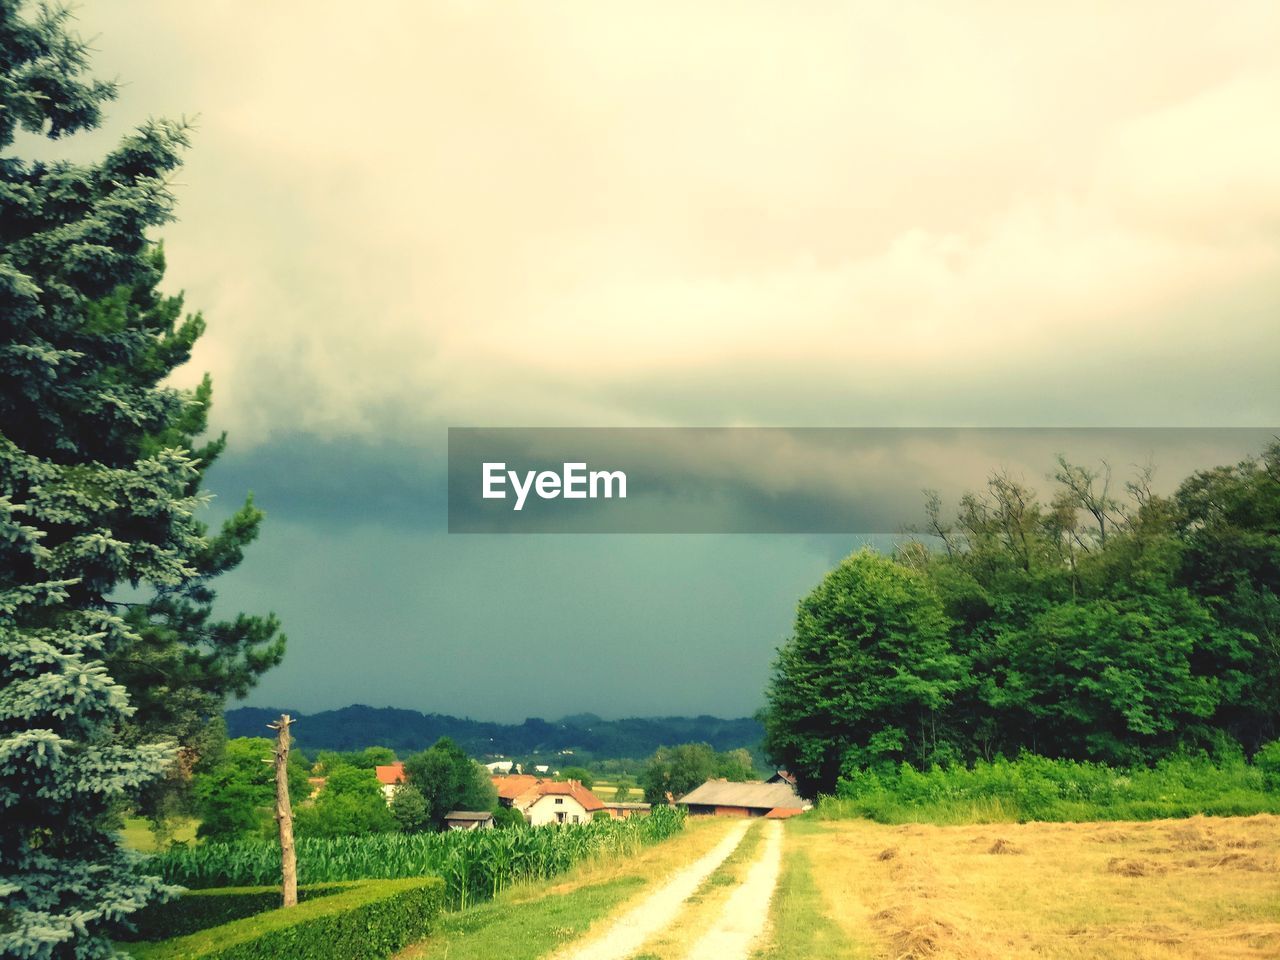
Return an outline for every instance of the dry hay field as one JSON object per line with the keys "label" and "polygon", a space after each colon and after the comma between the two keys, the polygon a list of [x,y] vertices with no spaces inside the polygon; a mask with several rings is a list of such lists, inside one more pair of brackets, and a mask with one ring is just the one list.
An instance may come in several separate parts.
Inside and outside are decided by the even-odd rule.
{"label": "dry hay field", "polygon": [[884,826],[862,821],[813,821],[789,823],[788,856],[801,855],[824,902],[815,906],[842,929],[851,957],[976,959],[1018,957],[1135,960],[1178,958],[1280,958],[1280,816],[1080,824],[1042,823],[936,827],[927,825]]}

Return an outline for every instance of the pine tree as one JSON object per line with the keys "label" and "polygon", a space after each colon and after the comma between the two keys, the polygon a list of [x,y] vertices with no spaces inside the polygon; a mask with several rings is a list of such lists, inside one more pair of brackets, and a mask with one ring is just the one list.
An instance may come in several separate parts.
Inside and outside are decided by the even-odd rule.
{"label": "pine tree", "polygon": [[[105,929],[168,890],[157,878],[137,875],[111,824],[121,805],[173,767],[175,744],[140,737],[139,730],[163,729],[164,697],[148,703],[156,722],[142,724],[122,677],[131,662],[138,681],[151,669],[178,678],[167,688],[208,692],[203,712],[215,711],[226,692],[242,692],[259,671],[279,660],[283,643],[273,618],[239,618],[229,624],[211,623],[209,578],[238,563],[241,549],[256,533],[261,516],[249,502],[215,537],[195,518],[203,473],[221,449],[222,438],[192,452],[193,439],[205,427],[210,387],[181,391],[160,385],[169,372],[187,360],[204,320],[182,314],[181,300],[156,293],[164,262],[147,231],[169,220],[174,201],[167,184],[187,140],[184,125],[153,120],[95,164],[29,163],[9,155],[19,130],[56,139],[95,126],[115,87],[86,78],[86,47],[68,32],[66,11],[42,6],[26,13],[7,0],[0,0],[0,899],[0,955],[20,957],[112,957]],[[143,606],[125,606],[112,596],[124,584],[150,592]]]}

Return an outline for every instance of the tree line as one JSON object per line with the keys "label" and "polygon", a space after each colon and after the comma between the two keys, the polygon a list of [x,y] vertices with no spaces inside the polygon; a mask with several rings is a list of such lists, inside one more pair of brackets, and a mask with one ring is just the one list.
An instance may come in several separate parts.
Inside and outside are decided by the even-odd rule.
{"label": "tree line", "polygon": [[907,762],[918,769],[1030,752],[1048,757],[1126,765],[1149,763],[1182,751],[1254,751],[1280,735],[1280,442],[1273,442],[1256,457],[1197,472],[1166,497],[1153,492],[1150,471],[1143,471],[1118,489],[1106,464],[1091,470],[1060,458],[1047,499],[1007,473],[993,474],[985,490],[966,495],[949,516],[935,494],[928,497],[929,526],[885,557],[865,550],[844,560],[799,604],[792,635],[778,651],[762,715],[767,753],[796,773],[808,793],[833,790],[840,776]]}
{"label": "tree line", "polygon": [[[489,773],[448,738],[442,738],[431,747],[409,756],[402,764],[407,781],[396,786],[389,802],[374,768],[396,762],[396,754],[388,748],[377,746],[350,752],[318,751],[311,760],[302,749],[290,751],[288,771],[290,794],[294,801],[295,829],[299,837],[337,837],[392,832],[416,833],[445,829],[445,815],[452,810],[491,811],[498,826],[524,826],[522,815],[500,805]],[[275,835],[272,810],[275,795],[274,772],[262,761],[272,753],[272,742],[264,738],[247,737],[227,739],[193,776],[190,803],[186,811],[198,820],[197,837],[220,842]]]}

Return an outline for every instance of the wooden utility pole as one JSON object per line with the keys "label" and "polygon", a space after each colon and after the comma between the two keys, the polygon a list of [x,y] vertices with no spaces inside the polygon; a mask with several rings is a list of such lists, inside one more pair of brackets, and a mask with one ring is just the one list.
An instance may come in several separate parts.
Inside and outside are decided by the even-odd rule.
{"label": "wooden utility pole", "polygon": [[281,719],[267,726],[277,731],[277,741],[274,760],[276,784],[276,818],[278,825],[282,860],[283,908],[297,905],[297,887],[296,858],[293,833],[293,820],[289,793],[287,765],[290,746],[289,727],[293,722],[288,714],[282,714]]}

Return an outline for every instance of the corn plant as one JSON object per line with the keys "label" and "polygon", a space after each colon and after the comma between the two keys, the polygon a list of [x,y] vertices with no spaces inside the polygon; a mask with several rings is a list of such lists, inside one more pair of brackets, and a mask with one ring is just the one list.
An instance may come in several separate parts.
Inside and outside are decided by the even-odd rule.
{"label": "corn plant", "polygon": [[[312,883],[438,875],[445,878],[450,905],[458,909],[493,896],[513,883],[550,878],[589,858],[630,856],[643,846],[663,840],[683,829],[684,811],[666,807],[654,809],[649,816],[620,821],[600,820],[578,825],[552,825],[534,828],[462,831],[421,834],[383,834],[329,838],[299,838],[297,845],[299,883]],[[279,846],[268,841],[246,840],[230,843],[207,843],[189,847],[177,846],[144,862],[146,872],[160,874],[166,881],[193,888],[270,885],[280,882]]]}

